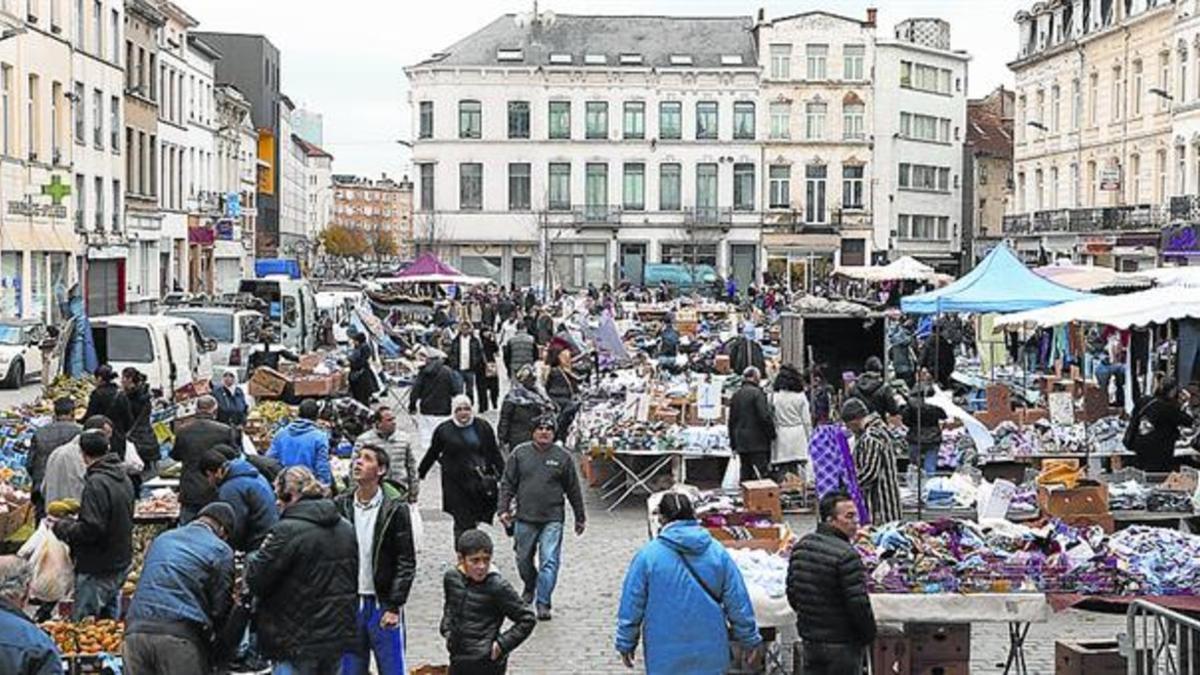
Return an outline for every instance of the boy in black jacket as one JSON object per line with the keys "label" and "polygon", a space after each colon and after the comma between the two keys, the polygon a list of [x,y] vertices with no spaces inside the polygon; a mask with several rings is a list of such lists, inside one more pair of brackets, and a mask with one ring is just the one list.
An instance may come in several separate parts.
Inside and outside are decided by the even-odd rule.
{"label": "boy in black jacket", "polygon": [[[445,603],[440,628],[450,655],[450,675],[503,675],[507,672],[507,656],[530,636],[536,623],[535,613],[491,565],[493,544],[489,536],[476,528],[463,533],[456,543],[459,565],[445,573],[444,580]],[[506,616],[513,624],[508,630],[500,632]]]}

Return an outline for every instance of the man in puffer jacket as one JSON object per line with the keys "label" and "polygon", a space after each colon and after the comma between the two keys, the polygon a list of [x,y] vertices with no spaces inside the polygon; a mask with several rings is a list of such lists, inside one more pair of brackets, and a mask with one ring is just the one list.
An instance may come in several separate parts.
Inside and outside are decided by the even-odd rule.
{"label": "man in puffer jacket", "polygon": [[726,550],[697,522],[693,506],[685,495],[668,491],[663,497],[658,510],[662,528],[657,537],[638,552],[627,570],[619,608],[615,646],[626,666],[632,668],[639,636],[644,634],[647,675],[686,673],[697,675],[719,675],[729,670],[730,648],[727,636],[731,633],[742,647],[752,650],[752,660],[756,660],[762,640],[755,621],[752,605],[740,571]]}
{"label": "man in puffer jacket", "polygon": [[248,589],[258,600],[257,628],[261,656],[276,661],[277,672],[331,675],[337,672],[341,655],[357,643],[358,559],[354,527],[344,519],[333,501],[327,498],[325,488],[306,467],[292,466],[281,473],[276,482],[276,492],[283,506],[280,519],[257,551],[247,557],[245,576]]}
{"label": "man in puffer jacket", "polygon": [[238,551],[248,552],[256,550],[279,519],[274,492],[268,482],[249,461],[232,454],[232,449],[225,446],[216,446],[205,451],[200,460],[200,469],[217,491],[219,501],[227,503],[233,510],[235,519],[226,539],[232,548]]}
{"label": "man in puffer jacket", "polygon": [[850,541],[858,529],[857,508],[846,493],[830,493],[819,502],[820,521],[815,532],[806,535],[795,546],[791,554],[786,583],[788,602],[797,615],[797,628],[803,643],[806,671],[831,675],[856,675],[861,672],[864,650],[874,641],[876,624],[865,584],[865,571],[858,553]]}
{"label": "man in puffer jacket", "polygon": [[316,423],[319,407],[315,400],[306,399],[299,405],[299,418],[291,422],[276,434],[267,453],[267,457],[278,460],[285,469],[297,465],[307,467],[317,478],[327,486],[332,484],[332,474],[329,459],[329,434]]}

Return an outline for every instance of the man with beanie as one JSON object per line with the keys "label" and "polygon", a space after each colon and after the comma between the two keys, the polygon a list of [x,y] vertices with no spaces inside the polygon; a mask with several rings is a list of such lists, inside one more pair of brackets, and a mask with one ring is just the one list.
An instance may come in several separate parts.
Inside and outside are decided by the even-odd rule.
{"label": "man with beanie", "polygon": [[902,514],[896,461],[904,452],[904,448],[877,413],[871,412],[863,402],[855,397],[844,402],[841,411],[842,422],[855,434],[856,441],[853,453],[857,480],[869,513],[862,517],[863,522],[878,525],[899,520]]}
{"label": "man with beanie", "polygon": [[[499,519],[506,528],[512,527],[518,570],[524,584],[523,598],[527,603],[536,600],[538,619],[545,622],[551,619],[551,597],[557,581],[565,516],[564,499],[569,500],[574,514],[576,535],[583,535],[586,523],[583,496],[573,457],[554,440],[557,429],[556,415],[545,415],[535,423],[532,440],[515,448],[507,461],[499,491]],[[511,510],[514,497],[516,501],[515,519]],[[534,565],[535,553],[540,560],[540,568]]]}
{"label": "man with beanie", "polygon": [[189,524],[163,533],[152,541],[146,555],[142,572],[127,614],[124,653],[125,668],[129,675],[207,675],[219,657],[212,649],[214,638],[221,630],[233,606],[234,563],[232,550],[227,542],[235,524],[234,510],[229,504],[218,501],[207,504]]}
{"label": "man with beanie", "polygon": [[743,371],[743,384],[730,400],[728,414],[728,431],[731,448],[740,458],[742,481],[769,478],[772,442],[776,436],[774,419],[766,395],[760,387],[761,371],[752,365]]}
{"label": "man with beanie", "polygon": [[278,513],[275,502],[275,495],[269,483],[247,459],[240,457],[228,446],[219,445],[205,450],[199,461],[200,471],[217,491],[217,499],[231,507],[235,517],[233,526],[227,533],[225,540],[237,551],[249,552],[257,549],[269,531],[278,521]]}

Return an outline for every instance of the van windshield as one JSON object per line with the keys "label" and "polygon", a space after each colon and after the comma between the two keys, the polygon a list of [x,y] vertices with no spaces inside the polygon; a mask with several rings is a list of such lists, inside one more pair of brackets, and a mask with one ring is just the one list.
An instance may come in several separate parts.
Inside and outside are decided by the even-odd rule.
{"label": "van windshield", "polygon": [[194,312],[176,310],[167,313],[170,315],[190,319],[196,323],[204,337],[214,339],[220,343],[233,343],[233,315],[228,313]]}
{"label": "van windshield", "polygon": [[145,328],[126,326],[108,326],[101,335],[96,335],[98,341],[103,338],[105,346],[106,360],[110,362],[122,362],[149,363],[153,361],[153,351],[149,333]]}

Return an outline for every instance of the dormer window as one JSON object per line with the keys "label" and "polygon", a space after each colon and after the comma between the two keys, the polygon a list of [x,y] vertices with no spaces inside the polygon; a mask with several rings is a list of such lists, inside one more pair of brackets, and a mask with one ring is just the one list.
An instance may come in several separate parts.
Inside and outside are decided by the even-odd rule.
{"label": "dormer window", "polygon": [[558,65],[571,64],[573,60],[571,54],[567,53],[552,53],[549,57],[549,63]]}
{"label": "dormer window", "polygon": [[738,66],[743,65],[743,60],[741,55],[721,55],[721,64],[727,66]]}
{"label": "dormer window", "polygon": [[643,60],[641,54],[629,53],[624,53],[619,56],[619,60],[622,65],[641,65]]}
{"label": "dormer window", "polygon": [[585,64],[590,65],[607,65],[607,59],[605,55],[601,54],[585,54],[584,59]]}
{"label": "dormer window", "polygon": [[497,60],[501,62],[519,62],[523,60],[523,49],[499,49],[497,52]]}
{"label": "dormer window", "polygon": [[693,60],[690,55],[674,54],[670,56],[670,61],[671,65],[684,66],[693,64]]}

